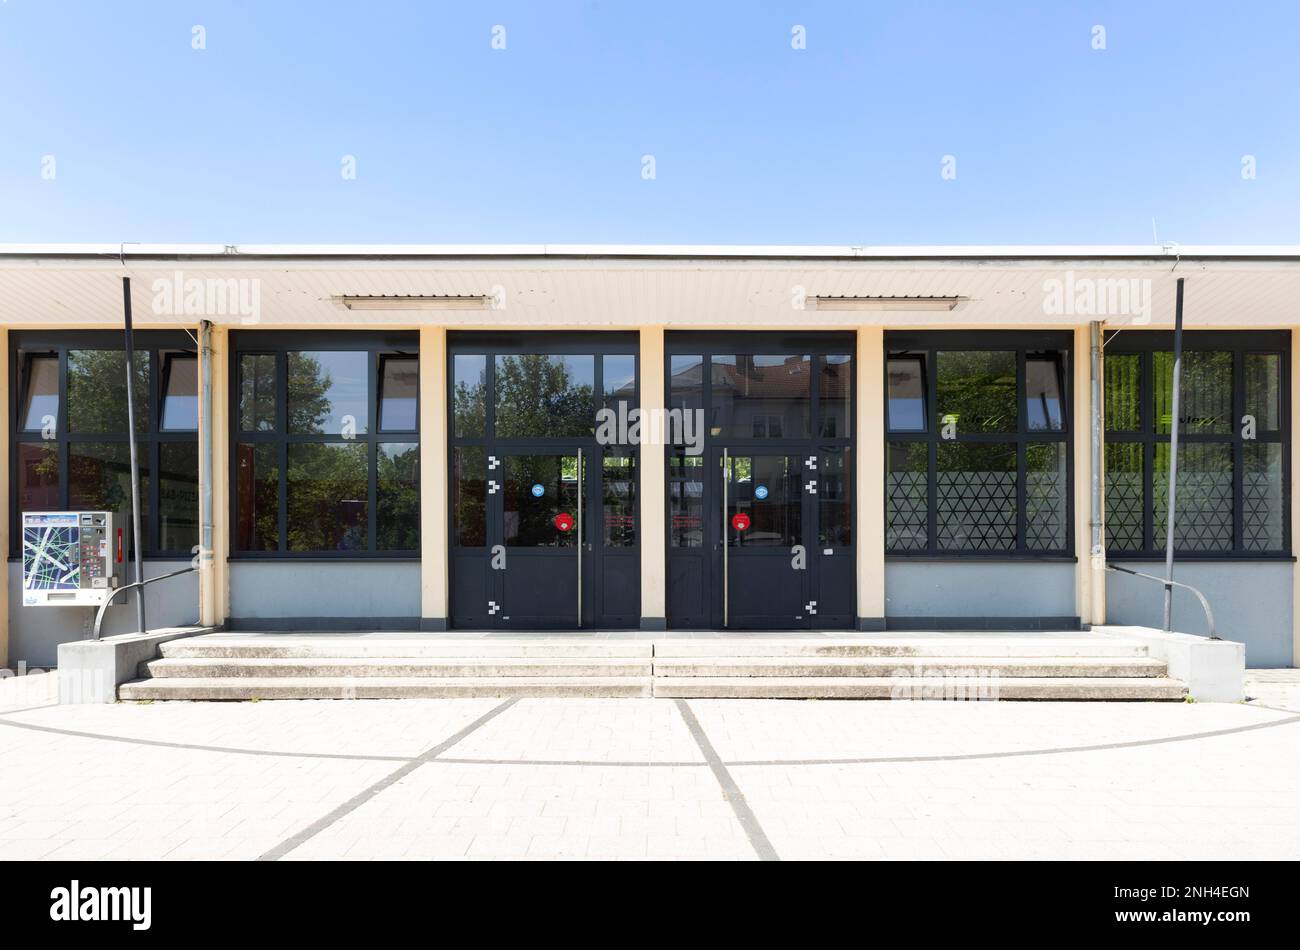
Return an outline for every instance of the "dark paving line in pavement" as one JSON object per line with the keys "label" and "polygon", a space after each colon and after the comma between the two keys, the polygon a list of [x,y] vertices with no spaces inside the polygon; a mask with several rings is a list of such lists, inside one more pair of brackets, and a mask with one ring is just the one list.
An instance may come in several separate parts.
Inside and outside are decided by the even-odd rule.
{"label": "dark paving line in pavement", "polygon": [[438,764],[543,766],[624,767],[703,767],[709,764],[704,761],[649,761],[627,760],[604,761],[596,760],[566,760],[560,759],[544,760],[522,759],[491,759],[442,757],[437,760]]}
{"label": "dark paving line in pavement", "polygon": [[191,751],[292,758],[302,758],[356,761],[383,761],[404,762],[412,760],[410,756],[394,756],[338,753],[320,753],[279,750],[262,750],[247,748],[202,745],[72,730],[9,720],[0,715],[0,726],[4,726],[38,732],[72,737]]}
{"label": "dark paving line in pavement", "polygon": [[1288,718],[1219,730],[1150,739],[1080,746],[978,753],[925,756],[899,756],[821,759],[743,760],[727,762],[732,766],[794,766],[907,763],[964,761],[1115,750],[1166,744],[1237,734],[1300,722],[1300,714]]}
{"label": "dark paving line in pavement", "polygon": [[720,786],[725,800],[729,803],[759,859],[763,861],[780,861],[779,857],[744,796],[685,700],[676,698],[675,702],[684,721]]}
{"label": "dark paving line in pavement", "polygon": [[258,860],[273,861],[280,859],[406,776],[454,746],[515,704],[518,699],[508,699],[445,740],[432,747],[352,797],[321,818],[264,853]]}

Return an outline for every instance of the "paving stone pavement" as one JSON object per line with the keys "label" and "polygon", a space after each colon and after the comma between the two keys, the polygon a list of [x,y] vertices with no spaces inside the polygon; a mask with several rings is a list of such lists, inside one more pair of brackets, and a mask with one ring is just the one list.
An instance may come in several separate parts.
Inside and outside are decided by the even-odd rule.
{"label": "paving stone pavement", "polygon": [[1295,671],[1252,671],[1249,704],[588,700],[440,700],[54,705],[56,674],[0,681],[0,859],[408,859],[1107,858],[1295,858],[1300,855],[1300,675]]}

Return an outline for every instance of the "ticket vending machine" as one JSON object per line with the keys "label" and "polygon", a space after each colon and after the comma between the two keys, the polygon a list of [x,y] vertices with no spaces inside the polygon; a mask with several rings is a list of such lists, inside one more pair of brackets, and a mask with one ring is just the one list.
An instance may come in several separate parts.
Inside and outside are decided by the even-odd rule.
{"label": "ticket vending machine", "polygon": [[109,511],[84,511],[80,512],[31,512],[22,514],[23,606],[102,606],[123,581],[125,556],[124,516]]}

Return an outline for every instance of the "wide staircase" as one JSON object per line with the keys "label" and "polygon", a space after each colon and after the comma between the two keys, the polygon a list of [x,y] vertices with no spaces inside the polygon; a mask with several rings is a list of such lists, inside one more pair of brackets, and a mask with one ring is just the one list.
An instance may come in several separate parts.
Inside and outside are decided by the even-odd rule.
{"label": "wide staircase", "polygon": [[211,634],[165,642],[161,658],[141,663],[140,679],[118,687],[121,700],[227,700],[497,697],[596,697],[1021,700],[1182,700],[1187,691],[1141,643],[1087,635],[935,635],[626,637],[390,635],[264,633],[260,634]]}

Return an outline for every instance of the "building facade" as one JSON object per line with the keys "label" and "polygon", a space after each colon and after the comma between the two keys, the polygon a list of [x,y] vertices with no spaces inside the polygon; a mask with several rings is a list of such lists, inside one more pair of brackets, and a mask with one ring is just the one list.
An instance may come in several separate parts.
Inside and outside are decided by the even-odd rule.
{"label": "building facade", "polygon": [[[1106,569],[1107,564],[1162,575],[1167,524],[1175,281],[1187,281],[1175,528],[1176,578],[1205,592],[1224,637],[1245,642],[1250,666],[1294,666],[1299,643],[1290,484],[1293,447],[1291,347],[1300,319],[1300,250],[1289,248],[904,248],[0,246],[8,505],[1,529],[10,557],[0,660],[50,666],[58,643],[88,635],[92,610],[23,606],[20,519],[22,512],[129,508],[128,425],[136,426],[143,479],[141,539],[148,575],[198,564],[199,571],[149,587],[149,626],[199,622],[236,629],[585,630],[630,629],[832,630],[1074,629],[1100,623],[1160,625],[1161,585]],[[129,278],[135,329],[135,420],[127,419],[122,277]],[[1176,628],[1201,633],[1206,622],[1195,599],[1175,596]],[[110,608],[109,632],[133,628],[133,608]]]}

